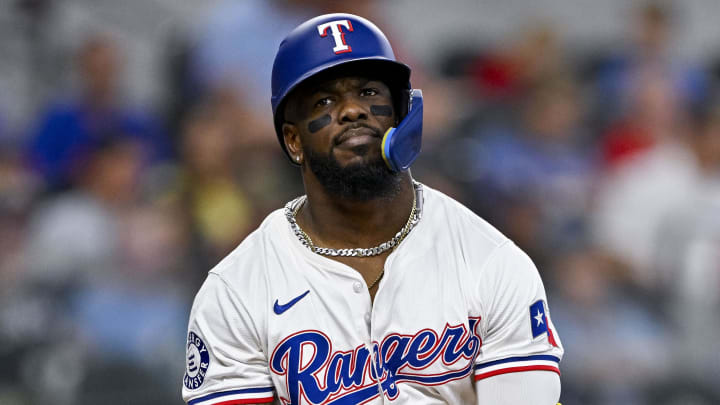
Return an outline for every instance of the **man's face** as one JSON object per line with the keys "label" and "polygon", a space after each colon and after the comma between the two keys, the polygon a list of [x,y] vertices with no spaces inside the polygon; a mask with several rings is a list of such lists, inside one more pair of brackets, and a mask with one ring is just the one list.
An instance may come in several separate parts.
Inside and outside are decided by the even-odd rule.
{"label": "man's face", "polygon": [[381,152],[382,137],[387,129],[395,124],[396,116],[390,89],[381,81],[359,76],[345,76],[322,79],[301,87],[289,100],[286,112],[286,123],[283,128],[286,144],[291,155],[299,156],[328,192],[344,197],[364,200],[390,194],[397,187],[397,173],[390,171],[384,163]]}

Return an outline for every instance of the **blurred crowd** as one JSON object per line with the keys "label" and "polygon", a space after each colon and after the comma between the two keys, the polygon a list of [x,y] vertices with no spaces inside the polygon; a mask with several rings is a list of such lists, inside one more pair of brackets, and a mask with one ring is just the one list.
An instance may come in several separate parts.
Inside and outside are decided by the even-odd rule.
{"label": "blurred crowd", "polygon": [[[301,177],[278,147],[271,120],[269,78],[274,53],[286,30],[311,16],[330,11],[346,11],[369,17],[388,33],[399,57],[413,67],[413,85],[424,90],[427,102],[423,151],[412,172],[415,178],[456,198],[504,232],[533,257],[545,281],[553,318],[565,347],[562,402],[566,404],[720,404],[720,141],[719,66],[676,58],[668,51],[677,25],[673,10],[658,3],[640,3],[628,20],[628,38],[609,49],[594,49],[579,55],[568,50],[552,24],[529,23],[502,41],[470,43],[442,50],[436,64],[415,63],[375,1],[357,2],[340,10],[328,0],[216,2],[195,30],[178,30],[167,54],[163,102],[148,107],[123,99],[123,71],[129,58],[122,41],[104,32],[91,32],[65,56],[72,60],[73,86],[43,99],[30,119],[18,128],[4,125],[0,109],[0,404],[178,404],[189,306],[207,271],[254,229],[267,214],[302,192]],[[36,0],[16,2],[28,19],[45,18],[52,2]]]}

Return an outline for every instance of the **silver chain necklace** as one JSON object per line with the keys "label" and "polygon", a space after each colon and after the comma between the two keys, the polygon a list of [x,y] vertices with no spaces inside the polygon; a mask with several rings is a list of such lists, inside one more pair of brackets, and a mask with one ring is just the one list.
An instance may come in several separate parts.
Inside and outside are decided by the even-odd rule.
{"label": "silver chain necklace", "polygon": [[420,183],[413,181],[415,193],[412,209],[407,222],[400,231],[399,231],[390,240],[372,248],[362,248],[340,249],[327,248],[315,246],[311,239],[302,229],[297,223],[295,216],[306,200],[306,196],[301,196],[287,203],[284,208],[284,212],[287,220],[290,224],[291,228],[302,244],[315,253],[327,256],[365,257],[378,255],[399,245],[419,221],[421,217],[422,205],[422,186]]}

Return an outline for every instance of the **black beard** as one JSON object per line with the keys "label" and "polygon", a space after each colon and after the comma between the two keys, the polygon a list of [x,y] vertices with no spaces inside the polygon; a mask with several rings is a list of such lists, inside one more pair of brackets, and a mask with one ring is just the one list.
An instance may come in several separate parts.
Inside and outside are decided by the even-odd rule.
{"label": "black beard", "polygon": [[399,172],[390,171],[381,157],[365,163],[357,163],[342,167],[334,156],[332,150],[326,155],[317,154],[308,148],[305,151],[305,158],[311,170],[328,193],[339,198],[357,201],[367,201],[375,199],[396,196],[399,192],[402,178]]}

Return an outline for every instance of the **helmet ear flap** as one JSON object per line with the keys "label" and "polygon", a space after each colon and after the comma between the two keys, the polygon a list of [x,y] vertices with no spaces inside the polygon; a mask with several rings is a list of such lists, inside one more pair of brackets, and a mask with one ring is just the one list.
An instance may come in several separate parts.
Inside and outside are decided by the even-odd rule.
{"label": "helmet ear flap", "polygon": [[407,170],[417,157],[421,149],[423,114],[423,100],[422,91],[418,89],[414,89],[408,94],[409,98],[408,106],[410,111],[401,119],[398,125],[387,130],[382,141],[382,156],[388,168],[394,171],[402,171]]}

